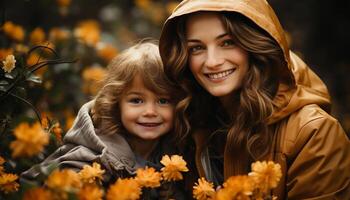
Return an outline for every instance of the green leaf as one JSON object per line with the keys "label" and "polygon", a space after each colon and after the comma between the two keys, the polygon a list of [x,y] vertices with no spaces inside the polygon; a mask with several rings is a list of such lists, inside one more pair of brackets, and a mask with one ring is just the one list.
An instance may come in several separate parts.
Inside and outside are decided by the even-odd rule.
{"label": "green leaf", "polygon": [[8,85],[9,83],[9,82],[5,80],[1,80],[0,83],[1,86]]}
{"label": "green leaf", "polygon": [[40,79],[41,78],[33,74],[30,74],[29,77],[28,76],[26,80],[29,81],[36,83],[37,83],[41,84],[42,82],[42,80]]}

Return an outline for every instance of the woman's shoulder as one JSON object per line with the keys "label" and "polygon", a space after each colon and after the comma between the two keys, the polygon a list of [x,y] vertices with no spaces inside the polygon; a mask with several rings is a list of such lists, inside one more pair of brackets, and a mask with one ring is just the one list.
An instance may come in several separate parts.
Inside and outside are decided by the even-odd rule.
{"label": "woman's shoulder", "polygon": [[305,147],[306,144],[317,140],[318,142],[323,143],[330,143],[330,138],[336,138],[341,139],[349,143],[346,135],[344,131],[338,121],[332,116],[326,112],[316,104],[311,104],[303,107],[289,116],[289,117],[282,121],[281,121],[276,133],[280,135],[279,139],[280,147],[281,151],[287,154],[295,154]]}

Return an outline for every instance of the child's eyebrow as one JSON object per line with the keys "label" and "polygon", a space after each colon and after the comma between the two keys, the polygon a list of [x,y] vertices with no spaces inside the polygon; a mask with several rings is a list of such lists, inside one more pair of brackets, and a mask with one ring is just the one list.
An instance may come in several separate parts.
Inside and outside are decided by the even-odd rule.
{"label": "child's eyebrow", "polygon": [[129,91],[131,92],[127,92],[126,95],[141,95],[144,93],[135,91]]}

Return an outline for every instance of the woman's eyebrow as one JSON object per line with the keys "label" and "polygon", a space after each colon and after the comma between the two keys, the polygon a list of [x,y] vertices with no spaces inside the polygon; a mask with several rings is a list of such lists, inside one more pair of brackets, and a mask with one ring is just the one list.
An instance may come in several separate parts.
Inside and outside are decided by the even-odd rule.
{"label": "woman's eyebrow", "polygon": [[[215,38],[217,40],[229,35],[228,33],[224,33],[219,35]],[[188,39],[185,41],[190,42],[196,42],[197,43],[202,41],[198,39]]]}

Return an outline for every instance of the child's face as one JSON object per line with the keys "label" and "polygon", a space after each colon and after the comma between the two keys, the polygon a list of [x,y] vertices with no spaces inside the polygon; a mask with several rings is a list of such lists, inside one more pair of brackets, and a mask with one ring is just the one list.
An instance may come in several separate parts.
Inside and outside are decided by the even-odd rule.
{"label": "child's face", "polygon": [[173,124],[174,106],[171,102],[168,96],[160,96],[151,91],[145,87],[140,75],[136,75],[130,87],[121,97],[120,103],[121,119],[123,125],[128,132],[128,133],[133,135],[141,139],[148,140],[152,140],[157,139],[161,136],[167,133],[172,128]]}

